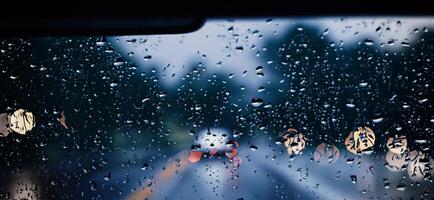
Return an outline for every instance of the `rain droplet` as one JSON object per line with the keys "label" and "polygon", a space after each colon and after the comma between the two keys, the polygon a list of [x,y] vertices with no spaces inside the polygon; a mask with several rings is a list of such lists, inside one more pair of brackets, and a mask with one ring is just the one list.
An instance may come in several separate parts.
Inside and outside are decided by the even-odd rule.
{"label": "rain droplet", "polygon": [[395,43],[395,41],[393,40],[389,40],[387,44],[391,46],[393,46]]}
{"label": "rain droplet", "polygon": [[144,100],[143,98],[141,102],[143,103],[150,100],[150,98],[149,97],[145,97]]}
{"label": "rain droplet", "polygon": [[145,57],[144,55],[144,60],[147,61],[153,58],[152,57],[151,55],[146,55]]}
{"label": "rain droplet", "polygon": [[124,64],[124,60],[121,58],[117,58],[113,64],[115,65],[113,66],[120,66]]}
{"label": "rain droplet", "polygon": [[258,66],[256,69],[256,72],[257,76],[262,77],[264,76],[263,69],[263,67],[262,66]]}
{"label": "rain droplet", "polygon": [[138,39],[131,39],[124,41],[128,44],[132,44],[138,41],[136,40]]}
{"label": "rain droplet", "polygon": [[372,119],[373,124],[374,123],[378,123],[382,121],[383,121],[384,118],[381,117],[379,118]]}
{"label": "rain droplet", "polygon": [[420,144],[424,144],[428,142],[427,141],[426,139],[416,139],[415,142]]}
{"label": "rain droplet", "polygon": [[161,93],[157,95],[161,98],[166,96],[168,94],[165,92],[161,92]]}
{"label": "rain droplet", "polygon": [[259,148],[258,147],[254,145],[250,145],[250,149],[253,151],[255,151]]}
{"label": "rain droplet", "polygon": [[114,51],[114,49],[112,48],[108,48],[104,51],[107,53],[113,53]]}
{"label": "rain droplet", "polygon": [[350,176],[353,184],[355,184],[357,181],[357,176],[353,175]]}
{"label": "rain droplet", "polygon": [[384,183],[384,187],[385,189],[389,189],[390,188],[390,184],[389,180],[385,178],[384,180],[383,178]]}
{"label": "rain droplet", "polygon": [[429,100],[426,98],[424,99],[418,100],[418,102],[422,104],[423,103],[427,102]]}
{"label": "rain droplet", "polygon": [[109,172],[104,178],[105,181],[110,181],[111,179],[111,173]]}
{"label": "rain droplet", "polygon": [[409,47],[410,45],[410,43],[406,42],[401,42],[401,46],[405,47]]}
{"label": "rain droplet", "polygon": [[263,105],[264,101],[260,98],[252,98],[251,103],[253,107],[261,107],[259,106]]}
{"label": "rain droplet", "polygon": [[366,46],[370,46],[374,45],[374,41],[368,39],[367,38],[364,42]]}
{"label": "rain droplet", "polygon": [[375,31],[378,32],[382,31],[381,30],[381,26],[378,26]]}
{"label": "rain droplet", "polygon": [[104,46],[106,43],[105,39],[100,40],[96,41],[96,46]]}
{"label": "rain droplet", "polygon": [[144,163],[141,168],[141,170],[148,170],[146,169],[150,166],[146,163]]}
{"label": "rain droplet", "polygon": [[365,82],[363,82],[358,84],[360,85],[358,86],[363,87],[365,87],[369,84]]}
{"label": "rain droplet", "polygon": [[91,189],[92,191],[96,191],[96,182],[92,181],[91,182]]}
{"label": "rain droplet", "polygon": [[401,183],[397,185],[396,190],[401,191],[405,191],[406,187],[407,186],[403,183]]}
{"label": "rain droplet", "polygon": [[355,106],[355,105],[351,103],[347,103],[346,106],[349,108],[354,108]]}
{"label": "rain droplet", "polygon": [[322,35],[327,35],[329,33],[329,29],[327,28],[326,28],[323,33]]}

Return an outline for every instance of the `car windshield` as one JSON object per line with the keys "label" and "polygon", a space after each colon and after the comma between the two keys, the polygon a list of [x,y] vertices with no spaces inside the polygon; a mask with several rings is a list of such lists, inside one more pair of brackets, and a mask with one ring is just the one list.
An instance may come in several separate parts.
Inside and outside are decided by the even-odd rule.
{"label": "car windshield", "polygon": [[315,17],[309,18],[281,17],[273,18],[209,19],[198,31],[183,34],[88,37],[48,37],[2,38],[0,44],[0,199],[259,199],[432,199],[434,190],[433,177],[434,114],[433,101],[434,20],[430,17]]}

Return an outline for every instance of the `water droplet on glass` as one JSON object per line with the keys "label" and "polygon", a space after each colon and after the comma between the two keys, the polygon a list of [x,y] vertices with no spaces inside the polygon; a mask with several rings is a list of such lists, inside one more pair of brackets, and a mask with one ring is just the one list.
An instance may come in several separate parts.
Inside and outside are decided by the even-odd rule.
{"label": "water droplet on glass", "polygon": [[356,175],[352,175],[350,176],[353,184],[355,184],[357,181],[357,176]]}
{"label": "water droplet on glass", "polygon": [[346,107],[350,108],[354,108],[355,106],[355,105],[351,103],[348,103],[347,102]]}
{"label": "water droplet on glass", "polygon": [[127,44],[132,44],[138,41],[136,40],[138,39],[129,39],[125,41]]}
{"label": "water droplet on glass", "polygon": [[363,82],[358,84],[360,85],[358,86],[363,87],[365,87],[369,84],[365,82]]}
{"label": "water droplet on glass", "polygon": [[422,104],[423,103],[427,102],[429,100],[426,98],[424,99],[418,100],[418,103]]}
{"label": "water droplet on glass", "polygon": [[117,58],[113,64],[115,65],[113,66],[119,66],[123,65],[125,61],[121,58]]}
{"label": "water droplet on glass", "polygon": [[263,107],[265,108],[272,108],[272,105],[270,104],[268,104]]}
{"label": "water droplet on glass", "polygon": [[96,41],[96,46],[104,46],[106,43],[105,39],[100,40]]}
{"label": "water droplet on glass", "polygon": [[141,102],[143,103],[150,100],[150,98],[148,97],[144,97],[146,98],[143,98]]}
{"label": "water droplet on glass", "polygon": [[378,123],[382,121],[383,121],[384,118],[380,117],[378,118],[376,118],[372,119],[373,124],[374,123]]}
{"label": "water droplet on glass", "polygon": [[146,169],[150,166],[146,163],[144,163],[141,168],[141,170],[148,170]]}
{"label": "water droplet on glass", "polygon": [[168,94],[166,92],[162,92],[157,95],[161,98],[166,96]]}
{"label": "water droplet on glass", "polygon": [[374,41],[367,39],[364,41],[364,43],[366,46],[370,46],[374,45]]}
{"label": "water droplet on glass", "polygon": [[110,181],[111,179],[111,173],[109,172],[104,178],[105,181]]}
{"label": "water droplet on glass", "polygon": [[419,144],[423,144],[427,143],[427,140],[425,139],[416,139],[415,142]]}
{"label": "water droplet on glass", "polygon": [[114,49],[112,48],[108,48],[104,51],[107,53],[113,53],[114,51]]}
{"label": "water droplet on glass", "polygon": [[406,185],[403,183],[399,183],[396,188],[396,190],[401,191],[405,191],[406,189]]}
{"label": "water droplet on glass", "polygon": [[263,105],[264,101],[260,98],[252,98],[251,103],[253,107],[261,107],[259,106]]}
{"label": "water droplet on glass", "polygon": [[408,42],[403,41],[405,42],[401,42],[401,46],[405,47],[409,47],[410,45],[410,43]]}
{"label": "water droplet on glass", "polygon": [[385,189],[389,189],[390,188],[390,184],[389,180],[385,178],[384,180],[383,178],[384,183],[384,187]]}
{"label": "water droplet on glass", "polygon": [[96,182],[95,181],[91,181],[91,188],[89,188],[93,191],[96,191]]}
{"label": "water droplet on glass", "polygon": [[152,56],[150,55],[146,55],[146,57],[145,55],[143,59],[146,61],[150,60],[151,58],[152,60]]}

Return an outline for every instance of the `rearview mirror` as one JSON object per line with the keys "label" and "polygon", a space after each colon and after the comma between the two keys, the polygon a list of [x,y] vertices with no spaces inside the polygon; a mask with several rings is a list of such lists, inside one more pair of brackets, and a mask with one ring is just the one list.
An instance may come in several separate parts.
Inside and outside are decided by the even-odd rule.
{"label": "rearview mirror", "polygon": [[59,17],[55,18],[41,17],[36,18],[32,17],[21,17],[3,18],[0,22],[0,36],[6,37],[9,36],[15,37],[30,36],[95,36],[124,35],[147,34],[175,34],[192,32],[200,28],[203,24],[205,20],[200,18],[191,18],[187,17],[173,18],[168,17],[164,18],[149,17],[143,16],[134,16],[132,17],[99,17],[95,18],[73,17]]}

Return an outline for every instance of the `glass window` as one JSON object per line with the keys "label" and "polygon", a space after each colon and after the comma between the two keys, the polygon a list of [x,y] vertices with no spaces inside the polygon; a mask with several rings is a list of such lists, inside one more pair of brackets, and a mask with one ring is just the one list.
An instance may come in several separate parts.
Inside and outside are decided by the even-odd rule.
{"label": "glass window", "polygon": [[208,20],[200,30],[188,34],[132,36],[2,38],[0,45],[0,199],[259,199],[388,199],[433,198],[433,141],[434,107],[433,100],[434,20],[429,17],[410,18],[358,17],[340,18],[324,18],[222,19]]}

